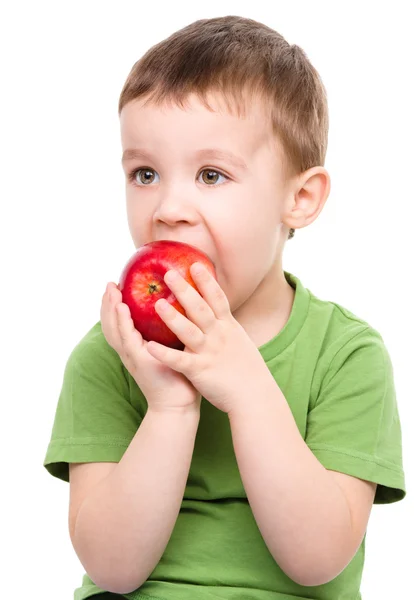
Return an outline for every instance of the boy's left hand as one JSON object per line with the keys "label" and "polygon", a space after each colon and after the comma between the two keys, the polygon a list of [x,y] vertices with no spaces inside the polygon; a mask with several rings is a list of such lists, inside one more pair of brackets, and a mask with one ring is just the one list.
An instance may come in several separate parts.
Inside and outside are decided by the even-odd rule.
{"label": "boy's left hand", "polygon": [[[186,312],[187,317],[178,312],[165,300],[156,301],[155,308],[157,313],[187,348],[186,352],[168,347],[153,341],[148,342],[147,351],[161,362],[173,369],[184,374],[198,391],[213,405],[224,412],[229,413],[240,398],[240,392],[243,391],[243,397],[249,397],[249,390],[253,393],[262,378],[268,379],[270,373],[259,351],[244,329],[232,315],[227,297],[215,278],[200,263],[193,263],[189,271],[200,293],[187,283],[183,277],[176,271],[166,273],[164,280]],[[168,277],[172,272],[175,276],[174,281]],[[197,266],[201,266],[200,273],[197,273]]]}

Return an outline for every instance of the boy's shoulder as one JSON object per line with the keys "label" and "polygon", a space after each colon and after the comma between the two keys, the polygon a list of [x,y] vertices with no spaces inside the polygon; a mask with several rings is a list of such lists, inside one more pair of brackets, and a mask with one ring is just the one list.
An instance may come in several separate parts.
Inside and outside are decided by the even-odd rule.
{"label": "boy's shoulder", "polygon": [[[391,358],[384,339],[379,330],[366,319],[361,317],[352,310],[337,301],[324,299],[307,289],[309,296],[308,314],[297,343],[306,349],[309,364],[314,366],[314,383],[316,387],[324,380],[328,380],[336,374],[338,382],[340,377],[349,377],[348,383],[354,385],[357,374],[362,378],[370,377],[370,373],[380,370],[386,378],[391,378],[393,372]],[[342,375],[337,377],[341,371]]]}
{"label": "boy's shoulder", "polygon": [[123,364],[118,354],[109,344],[106,339],[102,330],[101,321],[97,321],[81,338],[72,349],[68,359],[68,364],[76,365],[80,365],[92,370],[99,368],[107,368],[118,371],[123,370]]}
{"label": "boy's shoulder", "polygon": [[337,301],[329,299],[323,299],[315,294],[311,290],[307,290],[309,294],[309,319],[315,324],[325,324],[326,328],[326,334],[339,342],[349,340],[360,334],[364,334],[363,337],[370,337],[383,341],[381,334],[368,320],[358,315],[347,307]]}

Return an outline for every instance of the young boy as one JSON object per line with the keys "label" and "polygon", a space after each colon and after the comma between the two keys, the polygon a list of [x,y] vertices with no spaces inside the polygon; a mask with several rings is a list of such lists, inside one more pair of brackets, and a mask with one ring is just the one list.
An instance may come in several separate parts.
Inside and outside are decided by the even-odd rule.
{"label": "young boy", "polygon": [[367,523],[373,503],[392,503],[405,497],[400,425],[390,358],[380,334],[366,322],[334,302],[319,299],[281,266],[284,246],[297,229],[308,226],[318,217],[329,195],[330,178],[323,166],[327,147],[328,115],[325,89],[318,74],[302,50],[265,25],[252,20],[232,16],[196,21],[149,50],[133,67],[122,90],[119,106],[129,228],[136,247],[155,240],[174,240],[192,244],[207,253],[215,265],[217,281],[195,263],[190,269],[200,294],[173,271],[164,278],[186,311],[186,317],[158,302],[155,310],[186,346],[183,352],[141,339],[117,285],[109,282],[102,301],[101,320],[82,338],[69,357],[44,465],[53,476],[70,482],[69,530],[73,546],[86,572],[74,600],[114,598],[173,600],[359,599]]}

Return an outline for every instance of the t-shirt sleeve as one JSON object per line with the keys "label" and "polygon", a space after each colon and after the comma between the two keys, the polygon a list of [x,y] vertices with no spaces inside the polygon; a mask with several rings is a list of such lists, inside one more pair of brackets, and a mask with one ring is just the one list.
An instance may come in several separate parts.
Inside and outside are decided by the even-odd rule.
{"label": "t-shirt sleeve", "polygon": [[[131,402],[131,377],[117,354],[107,342],[98,323],[81,341],[73,350],[66,363],[61,390],[56,409],[51,437],[43,464],[50,474],[64,481],[69,482],[69,470],[68,463],[83,462],[119,462],[135,434],[144,416],[139,401]],[[135,395],[139,390],[135,385]]]}
{"label": "t-shirt sleeve", "polygon": [[401,428],[394,384],[393,369],[389,354],[380,335],[375,329],[368,327],[353,337],[333,356],[328,369],[322,380],[319,392],[308,413],[305,441],[312,452],[325,468],[377,483],[377,489],[374,503],[379,504],[391,503],[403,499],[406,493],[403,468]]}

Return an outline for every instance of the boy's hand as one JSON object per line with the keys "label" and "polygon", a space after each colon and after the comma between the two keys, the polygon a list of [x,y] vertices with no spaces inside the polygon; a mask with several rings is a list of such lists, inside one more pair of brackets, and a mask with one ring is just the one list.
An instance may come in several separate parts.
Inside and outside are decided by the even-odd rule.
{"label": "boy's hand", "polygon": [[134,379],[146,398],[149,408],[159,411],[175,409],[186,409],[191,408],[200,409],[201,395],[184,375],[175,371],[157,360],[147,350],[148,343],[136,329],[132,320],[129,308],[122,300],[122,294],[117,285],[109,283],[103,296],[100,314],[102,331],[108,343],[119,355],[124,365]]}
{"label": "boy's hand", "polygon": [[147,351],[165,365],[186,376],[205,398],[223,412],[229,413],[237,402],[239,391],[254,390],[255,382],[264,377],[268,378],[270,373],[259,351],[244,329],[232,315],[227,297],[215,278],[200,264],[200,274],[196,273],[199,263],[192,263],[190,272],[201,294],[185,281],[178,272],[173,271],[174,279],[169,278],[170,271],[165,274],[165,281],[185,310],[187,317],[178,312],[166,300],[160,300],[155,303],[155,309],[166,324],[186,346],[184,351],[173,349],[153,341],[148,342]]}

